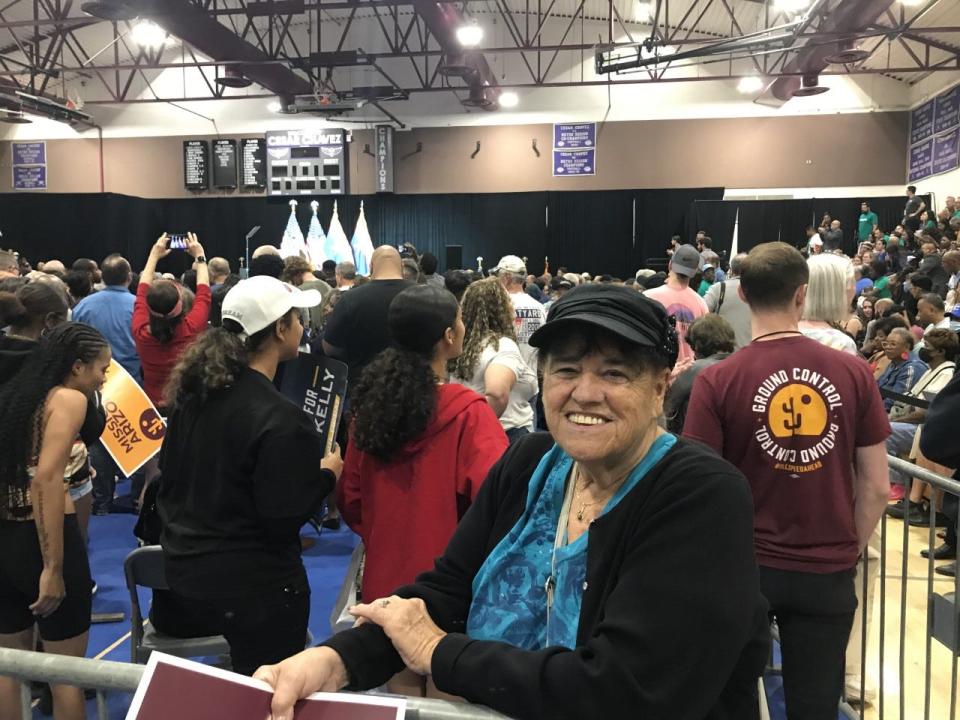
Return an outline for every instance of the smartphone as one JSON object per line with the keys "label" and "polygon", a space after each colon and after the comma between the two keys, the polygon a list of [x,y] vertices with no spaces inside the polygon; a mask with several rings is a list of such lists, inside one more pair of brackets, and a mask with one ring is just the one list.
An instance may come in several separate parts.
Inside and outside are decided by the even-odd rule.
{"label": "smartphone", "polygon": [[167,243],[167,247],[172,250],[185,250],[187,246],[187,238],[186,234],[178,233],[168,233],[167,236],[168,240]]}

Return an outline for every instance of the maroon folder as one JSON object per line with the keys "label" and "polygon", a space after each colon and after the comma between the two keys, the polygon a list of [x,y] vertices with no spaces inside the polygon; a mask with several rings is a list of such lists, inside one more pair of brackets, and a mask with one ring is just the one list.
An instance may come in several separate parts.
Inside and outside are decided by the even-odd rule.
{"label": "maroon folder", "polygon": [[[271,693],[262,683],[243,676],[154,652],[131,706],[126,720],[265,720],[270,714]],[[299,702],[295,710],[295,720],[403,720],[406,701],[402,699],[357,695],[320,693]]]}

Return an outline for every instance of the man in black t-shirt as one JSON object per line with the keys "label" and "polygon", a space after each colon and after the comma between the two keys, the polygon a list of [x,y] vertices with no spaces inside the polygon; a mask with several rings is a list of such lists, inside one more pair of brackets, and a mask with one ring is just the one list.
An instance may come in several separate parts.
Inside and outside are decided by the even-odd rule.
{"label": "man in black t-shirt", "polygon": [[349,366],[349,386],[353,388],[365,366],[378,354],[392,344],[387,321],[389,307],[394,297],[411,284],[403,279],[400,255],[394,247],[385,245],[376,249],[371,259],[371,281],[342,295],[326,325],[323,341],[323,348],[326,355],[343,361]]}
{"label": "man in black t-shirt", "polygon": [[926,207],[924,202],[920,199],[916,197],[916,186],[908,186],[906,192],[907,200],[904,211],[904,216],[902,224],[906,228],[915,231],[920,228],[920,214]]}

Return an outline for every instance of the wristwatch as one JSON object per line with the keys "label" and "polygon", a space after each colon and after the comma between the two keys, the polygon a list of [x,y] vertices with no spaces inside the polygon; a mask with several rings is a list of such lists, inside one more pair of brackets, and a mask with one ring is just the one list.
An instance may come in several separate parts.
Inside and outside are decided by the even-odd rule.
{"label": "wristwatch", "polygon": [[195,263],[203,264],[207,264],[207,259],[202,255],[195,258]]}

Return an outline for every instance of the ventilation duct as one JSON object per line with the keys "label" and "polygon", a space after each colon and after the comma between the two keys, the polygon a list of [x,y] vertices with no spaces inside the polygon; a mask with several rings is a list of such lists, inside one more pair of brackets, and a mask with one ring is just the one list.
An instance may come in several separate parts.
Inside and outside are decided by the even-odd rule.
{"label": "ventilation duct", "polygon": [[803,96],[824,92],[825,88],[814,92],[814,88],[823,87],[814,83],[808,87],[806,83],[808,77],[817,75],[826,69],[830,62],[829,58],[842,53],[858,34],[866,29],[890,8],[894,4],[894,0],[845,0],[836,5],[822,20],[816,30],[821,33],[837,33],[846,39],[820,45],[810,45],[800,48],[796,55],[783,69],[783,73],[801,73],[803,78],[796,75],[780,77],[771,85],[770,92],[780,101],[787,101],[796,95]]}

